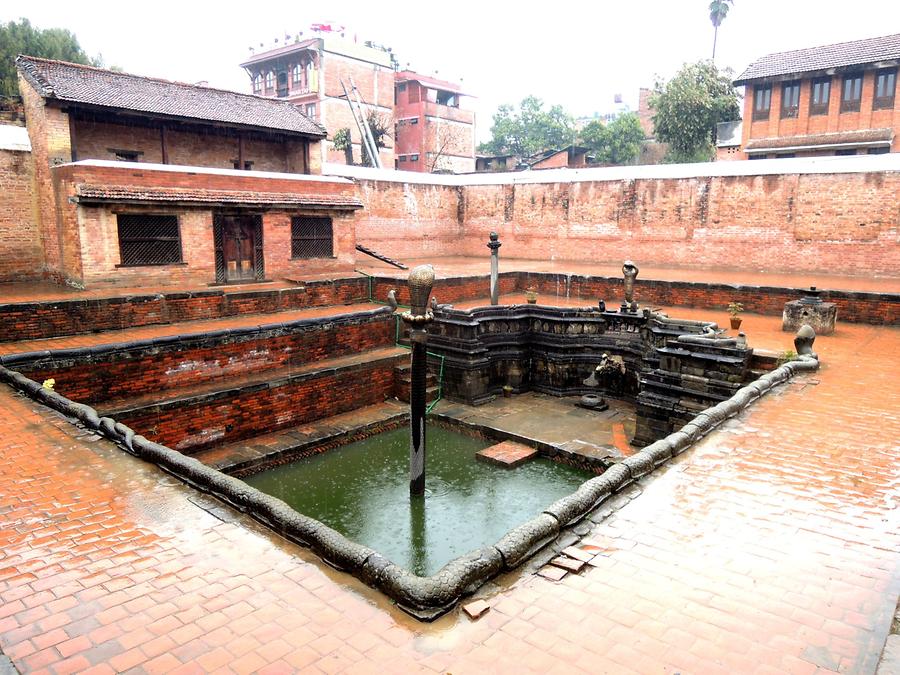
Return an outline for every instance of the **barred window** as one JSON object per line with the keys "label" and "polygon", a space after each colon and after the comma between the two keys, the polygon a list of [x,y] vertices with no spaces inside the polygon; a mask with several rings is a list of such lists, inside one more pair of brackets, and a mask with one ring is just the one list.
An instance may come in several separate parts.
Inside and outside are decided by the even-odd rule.
{"label": "barred window", "polygon": [[179,226],[177,216],[152,214],[119,214],[117,218],[121,266],[164,265],[182,262],[182,255]]}
{"label": "barred window", "polygon": [[320,217],[299,216],[291,218],[291,235],[292,239],[291,258],[321,258],[333,256],[333,232],[332,219],[328,217]]}

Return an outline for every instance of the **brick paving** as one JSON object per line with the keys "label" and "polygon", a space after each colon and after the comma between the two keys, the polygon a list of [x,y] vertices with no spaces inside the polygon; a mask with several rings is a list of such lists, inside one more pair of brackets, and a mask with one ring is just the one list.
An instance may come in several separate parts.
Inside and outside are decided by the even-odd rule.
{"label": "brick paving", "polygon": [[[418,624],[355,580],[318,562],[308,551],[280,540],[266,529],[3,387],[0,392],[0,648],[21,672],[153,672],[368,673],[403,672],[874,673],[900,591],[900,391],[900,329],[842,324],[834,335],[816,342],[824,367],[783,387],[637,485],[641,494],[594,527],[589,538],[603,555],[558,582],[525,573],[506,575],[481,596],[492,608],[474,623],[458,609],[433,624]],[[744,326],[753,345],[778,350],[790,347],[790,335],[780,332],[780,318],[749,315]],[[718,318],[714,313],[686,310],[694,318]]]}

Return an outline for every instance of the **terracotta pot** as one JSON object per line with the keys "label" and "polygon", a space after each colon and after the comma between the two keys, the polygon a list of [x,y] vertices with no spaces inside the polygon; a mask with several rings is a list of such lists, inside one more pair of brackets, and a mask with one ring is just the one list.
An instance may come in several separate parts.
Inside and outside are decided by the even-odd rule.
{"label": "terracotta pot", "polygon": [[732,329],[738,329],[741,325],[742,321],[742,317],[731,317],[730,320],[730,324]]}

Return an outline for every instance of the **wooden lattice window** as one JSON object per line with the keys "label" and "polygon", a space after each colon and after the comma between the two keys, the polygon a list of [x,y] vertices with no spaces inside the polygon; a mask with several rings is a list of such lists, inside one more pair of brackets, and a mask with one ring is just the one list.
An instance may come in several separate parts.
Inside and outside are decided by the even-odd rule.
{"label": "wooden lattice window", "polygon": [[292,239],[291,258],[324,258],[333,256],[333,227],[331,218],[325,217],[297,216],[292,218],[291,225],[291,233]]}
{"label": "wooden lattice window", "polygon": [[177,216],[152,214],[118,214],[117,219],[121,266],[165,265],[183,262],[179,226]]}

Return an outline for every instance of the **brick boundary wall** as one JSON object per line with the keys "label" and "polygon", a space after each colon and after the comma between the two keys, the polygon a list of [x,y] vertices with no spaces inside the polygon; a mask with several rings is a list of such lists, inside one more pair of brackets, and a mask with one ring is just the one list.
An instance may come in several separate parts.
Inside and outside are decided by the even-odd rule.
{"label": "brick boundary wall", "polygon": [[43,257],[41,234],[37,222],[36,203],[34,199],[34,185],[33,166],[30,152],[0,149],[0,245],[0,282],[40,279],[42,275]]}
{"label": "brick boundary wall", "polygon": [[325,167],[332,174],[356,178],[364,207],[357,220],[357,241],[397,259],[436,256],[482,256],[489,231],[500,232],[504,259],[535,259],[607,262],[629,258],[647,265],[695,267],[702,266],[785,273],[833,271],[853,275],[897,275],[900,267],[900,220],[896,206],[900,193],[900,164],[893,158],[833,158],[764,160],[727,169],[715,164],[535,172],[482,176],[419,177],[337,165]]}

